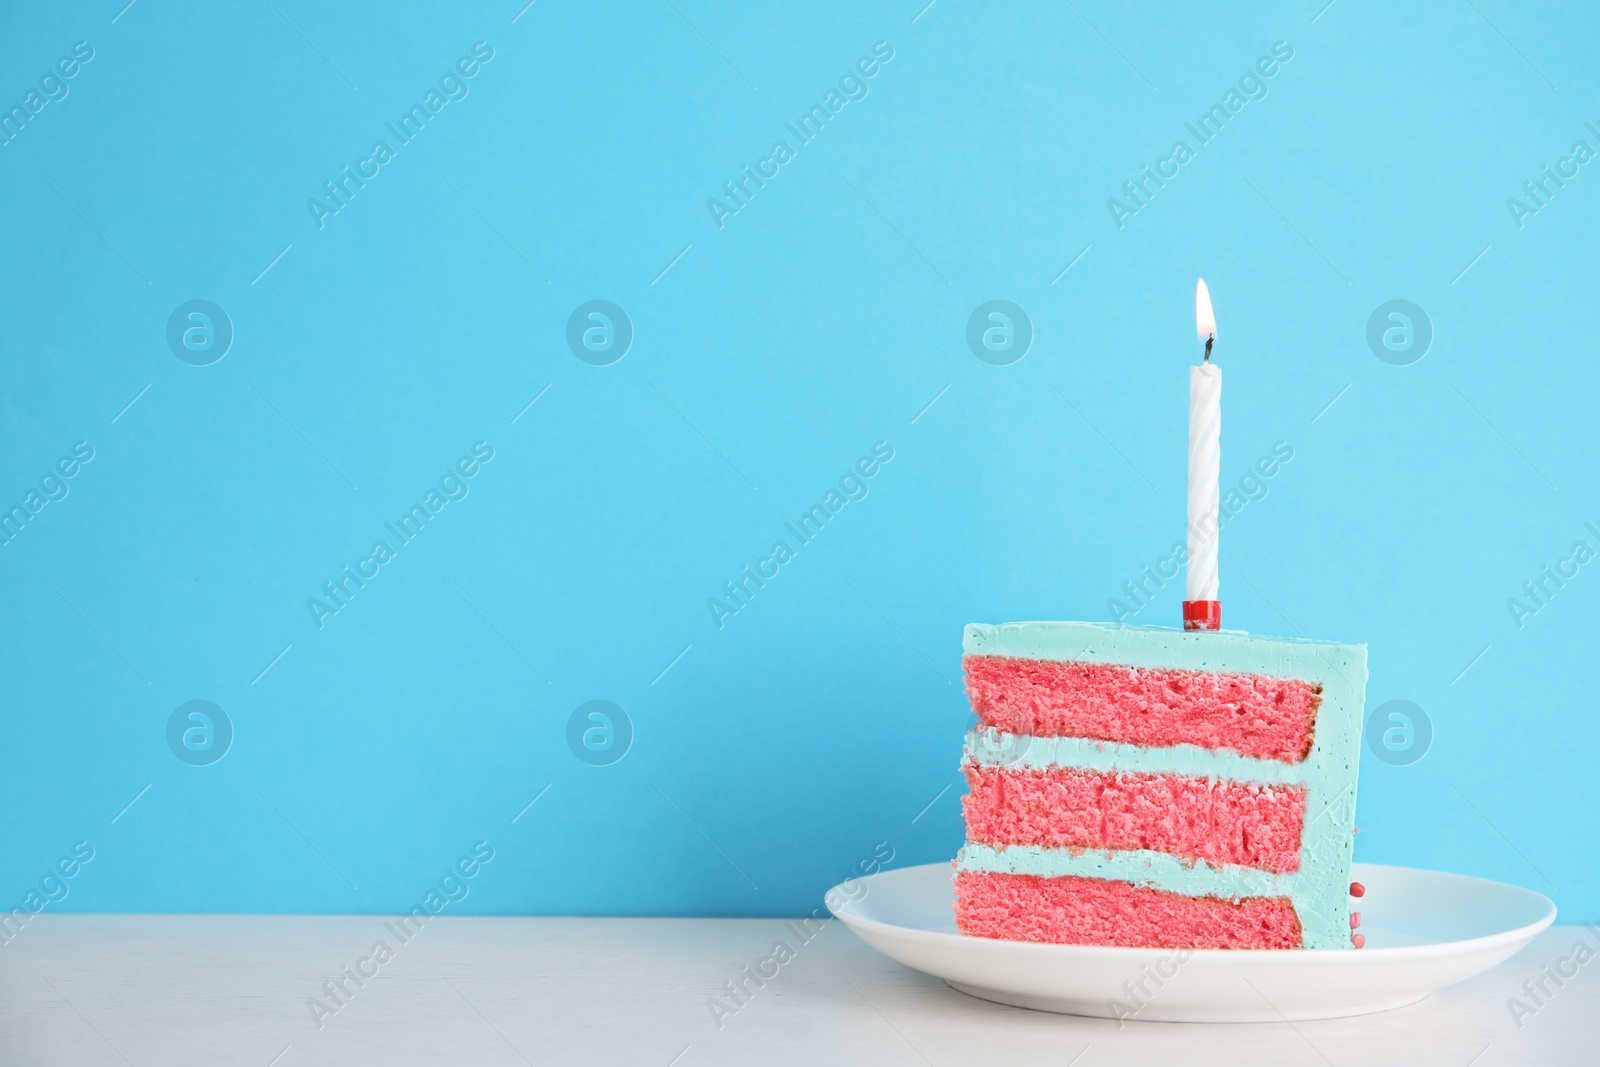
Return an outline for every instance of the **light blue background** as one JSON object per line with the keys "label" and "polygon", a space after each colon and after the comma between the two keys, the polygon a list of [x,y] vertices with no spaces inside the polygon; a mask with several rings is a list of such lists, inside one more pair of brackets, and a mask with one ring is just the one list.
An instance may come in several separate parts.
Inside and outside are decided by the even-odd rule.
{"label": "light blue background", "polygon": [[[1600,563],[1591,563],[1519,630],[1505,603],[1600,524],[1594,242],[1600,230],[1600,165],[1590,164],[1519,230],[1505,202],[1600,122],[1593,9],[1502,2],[1217,4],[1159,15],[1105,2],[988,5],[942,0],[760,10],[703,0],[628,4],[506,3],[353,10],[299,0],[221,5],[110,1],[0,15],[0,99],[8,108],[81,39],[96,56],[0,154],[3,340],[0,497],[8,508],[80,439],[96,456],[0,555],[5,742],[0,903],[17,901],[76,840],[97,850],[54,910],[388,912],[405,911],[480,838],[497,850],[455,912],[770,916],[806,911],[883,841],[901,864],[948,860],[959,844],[960,630],[965,621],[1110,618],[1107,601],[1182,535],[1193,280],[1204,274],[1218,305],[1226,481],[1284,440],[1295,456],[1225,529],[1220,568],[1228,626],[1370,644],[1369,706],[1407,698],[1432,719],[1433,749],[1413,766],[1362,763],[1357,858],[1481,874],[1549,893],[1570,921],[1600,919],[1596,769]],[[497,451],[470,489],[320,631],[305,604],[480,439]],[[895,455],[855,501],[719,631],[705,605],[879,440]],[[895,50],[868,88],[720,230],[705,205],[880,40]],[[305,206],[480,39],[495,59],[323,229]],[[1106,205],[1280,40],[1295,58],[1121,230]],[[981,363],[964,342],[968,314],[991,298],[1021,304],[1038,332],[1030,352],[1008,368]],[[225,307],[237,334],[226,359],[194,368],[167,349],[167,316],[196,297]],[[615,366],[581,363],[564,342],[568,314],[591,298],[625,307],[637,337]],[[216,701],[237,732],[223,761],[192,768],[167,749],[167,717],[188,699]],[[1420,363],[1391,367],[1366,346],[1367,316],[1391,298],[1426,308],[1437,337]],[[567,717],[592,698],[624,707],[636,737],[621,763],[590,767],[567,747]],[[1182,582],[1171,583],[1137,621],[1176,623]]]}

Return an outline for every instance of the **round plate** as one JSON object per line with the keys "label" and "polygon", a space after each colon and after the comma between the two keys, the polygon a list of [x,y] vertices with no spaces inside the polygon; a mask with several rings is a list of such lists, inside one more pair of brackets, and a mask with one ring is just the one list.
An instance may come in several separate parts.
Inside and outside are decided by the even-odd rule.
{"label": "round plate", "polygon": [[840,885],[828,894],[834,914],[871,946],[900,963],[937,977],[971,996],[1025,1008],[1087,1016],[1148,1021],[1265,1022],[1330,1018],[1389,1010],[1417,1002],[1434,990],[1472,977],[1509,958],[1554,921],[1556,910],[1550,899],[1532,891],[1474,877],[1356,862],[1352,876],[1367,887],[1359,906],[1367,946],[1360,950],[1179,950],[1047,944],[967,937],[954,926],[952,868],[947,862],[886,871]]}

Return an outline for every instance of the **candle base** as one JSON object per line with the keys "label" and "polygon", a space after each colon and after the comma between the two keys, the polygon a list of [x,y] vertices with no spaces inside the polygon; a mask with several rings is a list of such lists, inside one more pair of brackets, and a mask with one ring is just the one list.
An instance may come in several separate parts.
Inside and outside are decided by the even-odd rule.
{"label": "candle base", "polygon": [[1213,599],[1203,601],[1183,601],[1183,623],[1185,631],[1196,630],[1206,630],[1215,631],[1220,630],[1221,616],[1221,602]]}

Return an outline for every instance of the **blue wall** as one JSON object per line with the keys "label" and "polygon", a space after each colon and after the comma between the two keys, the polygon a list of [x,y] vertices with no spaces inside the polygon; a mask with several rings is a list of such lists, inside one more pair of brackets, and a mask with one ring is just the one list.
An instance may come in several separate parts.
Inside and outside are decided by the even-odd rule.
{"label": "blue wall", "polygon": [[[1226,372],[1223,478],[1235,485],[1281,442],[1293,458],[1237,498],[1220,556],[1227,625],[1370,644],[1369,708],[1410,700],[1432,730],[1387,718],[1361,768],[1358,858],[1482,874],[1548,892],[1570,920],[1599,920],[1596,699],[1600,550],[1594,241],[1600,226],[1600,94],[1593,10],[1515,5],[1227,4],[1155,18],[1112,3],[990,5],[922,0],[776,12],[718,3],[412,5],[364,14],[302,0],[235,6],[111,0],[0,16],[0,103],[23,106],[0,149],[3,339],[0,504],[23,506],[0,553],[5,738],[0,894],[9,905],[45,880],[55,910],[361,912],[406,910],[481,840],[491,847],[458,912],[758,915],[804,912],[858,864],[946,861],[959,843],[960,625],[971,620],[1103,619],[1183,533],[1186,393],[1195,277],[1211,284]],[[968,318],[991,299],[1020,306],[1034,335],[1024,356],[968,347]],[[1433,335],[1425,354],[1368,345],[1369,318],[1393,299],[1419,305]],[[834,489],[839,511],[804,545],[786,528]],[[1181,581],[1136,611],[1138,622],[1176,622]],[[723,591],[748,565],[772,575],[741,605]],[[839,108],[809,142],[788,127],[817,104]],[[1547,165],[1572,174],[1536,203],[1521,191]],[[1228,121],[1205,143],[1187,127],[1216,103]],[[749,166],[769,175],[737,201],[722,190]],[[405,142],[390,128],[417,103],[426,122]],[[596,299],[623,309],[607,318],[570,317]],[[1146,164],[1170,177],[1127,197]],[[418,504],[420,534],[391,531]]]}

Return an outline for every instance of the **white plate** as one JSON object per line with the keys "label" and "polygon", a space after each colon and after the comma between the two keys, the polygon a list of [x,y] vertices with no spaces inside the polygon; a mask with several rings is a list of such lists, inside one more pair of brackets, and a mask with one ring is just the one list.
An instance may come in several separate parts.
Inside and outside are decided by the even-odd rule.
{"label": "white plate", "polygon": [[886,871],[836,887],[827,900],[855,900],[830,909],[867,943],[889,957],[975,997],[1026,1008],[1079,1015],[1157,1021],[1266,1022],[1331,1018],[1389,1010],[1417,1002],[1434,990],[1473,977],[1509,958],[1555,920],[1555,904],[1533,891],[1472,877],[1407,868],[1355,863],[1353,877],[1367,888],[1358,904],[1367,945],[1362,950],[1176,950],[1028,943],[962,936],[954,929],[952,866],[935,864]]}

